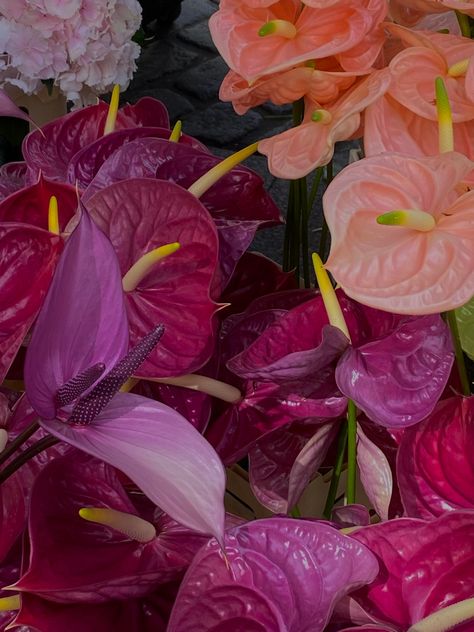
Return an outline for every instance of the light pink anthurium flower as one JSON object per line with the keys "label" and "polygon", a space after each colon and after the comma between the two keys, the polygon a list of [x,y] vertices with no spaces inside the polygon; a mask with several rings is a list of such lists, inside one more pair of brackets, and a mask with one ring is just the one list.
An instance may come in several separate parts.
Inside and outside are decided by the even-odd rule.
{"label": "light pink anthurium flower", "polygon": [[280,0],[268,6],[268,2],[249,5],[243,3],[225,2],[211,18],[209,24],[213,39],[220,53],[230,68],[242,75],[246,80],[253,81],[263,75],[290,68],[309,59],[319,59],[347,51],[360,44],[383,19],[387,11],[387,3],[383,0],[347,0],[343,3],[325,3],[323,7],[314,8],[304,5],[298,0]]}
{"label": "light pink anthurium flower", "polygon": [[399,4],[421,12],[430,13],[440,13],[452,10],[456,10],[471,16],[474,16],[474,3],[470,0],[463,1],[451,0],[398,0]]}
{"label": "light pink anthurium flower", "polygon": [[306,100],[305,107],[306,113],[302,124],[273,137],[260,142],[258,148],[260,152],[268,157],[268,162],[271,173],[277,177],[293,179],[305,176],[318,166],[327,164],[334,154],[334,142],[351,138],[359,129],[361,121],[361,113],[369,105],[382,96],[389,86],[390,78],[388,71],[384,70],[371,75],[357,84],[354,88],[333,104],[322,108],[317,104]]}
{"label": "light pink anthurium flower", "polygon": [[347,167],[330,185],[323,199],[324,212],[332,237],[332,247],[327,266],[347,294],[356,300],[369,306],[397,313],[421,315],[449,310],[464,304],[474,293],[474,192],[461,193],[463,186],[459,186],[473,167],[473,163],[463,155],[452,152],[437,157],[416,159],[406,155],[392,153],[365,159]]}

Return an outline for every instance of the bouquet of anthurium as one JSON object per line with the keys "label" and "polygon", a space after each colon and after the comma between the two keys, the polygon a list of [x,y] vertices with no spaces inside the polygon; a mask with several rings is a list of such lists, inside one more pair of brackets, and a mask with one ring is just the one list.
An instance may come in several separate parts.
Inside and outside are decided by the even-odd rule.
{"label": "bouquet of anthurium", "polygon": [[[23,144],[24,161],[0,167],[0,628],[35,632],[343,632],[468,632],[474,630],[474,406],[465,355],[474,355],[474,164],[470,138],[474,135],[473,44],[469,37],[471,3],[452,0],[288,0],[224,0],[211,21],[212,36],[231,69],[221,91],[239,113],[262,102],[295,103],[294,127],[220,161],[176,124],[171,130],[165,106],[150,97],[118,109],[118,87],[110,100],[69,114],[29,133]],[[291,180],[284,268],[248,249],[257,230],[283,222],[259,175],[238,164],[257,150],[268,156],[271,172]],[[275,516],[249,521],[225,511],[226,467],[245,466],[254,496]],[[327,181],[320,253],[312,255],[317,284],[310,280],[306,227],[324,167]],[[365,156],[331,180],[334,142],[363,136]],[[324,512],[318,516],[302,515],[298,505],[304,490],[322,472],[330,479]],[[1,114],[26,117],[1,93]],[[357,474],[367,497],[364,505],[356,497]],[[331,249],[327,261],[324,235],[331,234]],[[337,498],[346,469],[345,499]]]}

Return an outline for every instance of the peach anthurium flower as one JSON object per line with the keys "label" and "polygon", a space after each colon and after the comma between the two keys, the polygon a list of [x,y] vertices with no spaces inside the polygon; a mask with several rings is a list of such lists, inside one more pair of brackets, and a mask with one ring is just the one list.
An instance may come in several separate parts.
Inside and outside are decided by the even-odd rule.
{"label": "peach anthurium flower", "polygon": [[336,70],[331,70],[339,64],[333,60],[330,71],[325,68],[327,59],[319,61],[309,65],[303,65],[280,73],[276,73],[261,78],[251,84],[242,77],[233,71],[229,71],[221,85],[219,96],[222,101],[231,101],[235,110],[238,114],[244,114],[251,108],[269,101],[277,105],[291,103],[305,96],[321,105],[334,101],[356,81],[357,75],[366,73],[350,73],[342,71],[340,67]]}
{"label": "peach anthurium flower", "polygon": [[474,17],[474,1],[472,0],[461,1],[453,0],[398,0],[398,3],[411,9],[427,13],[440,13],[452,10],[456,10],[471,16]]}
{"label": "peach anthurium flower", "polygon": [[459,194],[459,185],[474,166],[468,158],[454,151],[435,157],[417,159],[406,155],[393,153],[365,159],[348,166],[329,186],[323,199],[324,212],[332,237],[331,252],[326,265],[340,285],[349,296],[365,305],[402,314],[422,315],[453,309],[466,303],[474,293],[474,191]]}
{"label": "peach anthurium flower", "polygon": [[334,152],[334,142],[351,138],[360,127],[361,113],[369,105],[385,93],[390,83],[390,74],[386,69],[374,73],[360,82],[336,102],[322,109],[319,104],[306,100],[305,105],[306,113],[302,124],[273,137],[259,142],[258,151],[268,157],[269,170],[277,177],[292,179],[303,177],[317,167],[329,163]]}
{"label": "peach anthurium flower", "polygon": [[[474,42],[466,38],[447,34],[411,34],[409,38],[419,45],[408,47],[396,55],[389,65],[393,78],[389,92],[397,101],[418,115],[431,120],[438,120],[435,101],[435,77],[442,77],[447,90],[454,122],[474,120]],[[393,27],[394,32],[403,35],[402,27]]]}
{"label": "peach anthurium flower", "polygon": [[224,3],[210,19],[209,26],[214,41],[221,55],[232,70],[238,73],[248,81],[255,81],[258,77],[289,68],[308,60],[319,59],[347,51],[359,44],[385,17],[387,10],[386,0],[347,0],[343,3],[316,9],[306,6],[299,0],[280,0],[268,6],[252,7],[242,3]]}

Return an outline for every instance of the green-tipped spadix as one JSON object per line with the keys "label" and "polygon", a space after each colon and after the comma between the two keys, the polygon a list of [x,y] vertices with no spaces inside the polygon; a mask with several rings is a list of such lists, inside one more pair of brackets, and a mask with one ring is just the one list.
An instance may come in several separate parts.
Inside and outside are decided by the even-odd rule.
{"label": "green-tipped spadix", "polygon": [[470,598],[451,605],[432,614],[410,627],[408,632],[447,632],[453,629],[458,625],[468,621],[473,620],[473,629],[474,627],[474,598]]}
{"label": "green-tipped spadix", "polygon": [[468,57],[452,65],[448,70],[448,75],[452,77],[457,77],[464,76],[467,72],[470,60]]}
{"label": "green-tipped spadix", "polygon": [[260,37],[265,37],[271,35],[279,36],[283,37],[287,39],[292,39],[297,35],[297,30],[294,24],[288,21],[280,19],[276,19],[270,21],[266,23],[259,29],[258,33]]}
{"label": "green-tipped spadix", "polygon": [[19,594],[15,594],[7,597],[0,597],[0,612],[5,612],[19,610],[21,606],[21,599]]}
{"label": "green-tipped spadix", "polygon": [[48,228],[49,232],[59,235],[60,231],[59,224],[58,205],[57,198],[53,195],[50,199],[49,203],[48,214]]}
{"label": "green-tipped spadix", "polygon": [[133,540],[143,543],[149,542],[156,537],[156,529],[151,523],[135,515],[111,509],[103,508],[81,508],[79,512],[80,517],[87,521],[109,527]]}
{"label": "green-tipped spadix", "polygon": [[188,190],[198,198],[202,196],[206,191],[222,177],[227,174],[230,170],[257,151],[258,143],[254,143],[233,154],[222,161],[198,179],[194,184],[190,186]]}
{"label": "green-tipped spadix", "polygon": [[179,119],[175,124],[169,138],[169,141],[174,142],[178,142],[181,136],[182,128],[182,123]]}
{"label": "green-tipped spadix", "polygon": [[106,121],[104,129],[104,136],[114,131],[116,122],[119,104],[120,87],[117,83],[113,89],[110,102]]}
{"label": "green-tipped spadix", "polygon": [[351,340],[347,325],[344,318],[340,305],[328,274],[324,267],[323,262],[317,253],[312,253],[312,260],[315,273],[318,284],[330,324],[335,327],[339,328],[346,336],[350,340]]}
{"label": "green-tipped spadix", "polygon": [[134,290],[157,262],[174,253],[180,248],[180,244],[177,241],[154,249],[141,257],[128,271],[122,279],[122,286],[125,292],[130,292]]}
{"label": "green-tipped spadix", "polygon": [[451,108],[448,95],[444,81],[441,77],[437,77],[435,81],[435,86],[436,102],[438,122],[439,144],[439,149],[440,153],[452,152],[454,148],[454,141],[452,115]]}
{"label": "green-tipped spadix", "polygon": [[317,109],[312,113],[311,117],[311,121],[320,123],[324,125],[330,124],[332,120],[332,114],[327,110],[321,109]]}
{"label": "green-tipped spadix", "polygon": [[398,226],[415,230],[422,232],[430,232],[436,225],[436,221],[432,215],[423,211],[417,210],[409,210],[401,209],[388,212],[377,217],[377,223],[382,225],[391,226]]}

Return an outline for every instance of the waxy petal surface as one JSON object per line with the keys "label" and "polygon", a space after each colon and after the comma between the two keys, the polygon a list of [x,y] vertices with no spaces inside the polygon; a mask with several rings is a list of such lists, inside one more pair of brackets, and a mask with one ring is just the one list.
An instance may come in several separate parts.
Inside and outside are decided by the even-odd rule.
{"label": "waxy petal surface", "polygon": [[450,330],[438,314],[408,320],[400,322],[397,328],[387,336],[356,348],[350,347],[339,361],[336,370],[336,381],[341,392],[355,401],[371,420],[389,428],[404,427],[418,423],[432,412],[448,381],[454,359]]}
{"label": "waxy petal surface", "polygon": [[25,177],[26,179],[27,165],[23,162],[14,162],[10,163],[6,163],[0,167],[0,201],[16,191],[26,186]]}
{"label": "waxy petal surface", "polygon": [[351,595],[369,614],[396,627],[403,629],[444,607],[472,596],[474,588],[474,579],[471,571],[474,555],[474,511],[464,510],[447,513],[436,520],[426,521],[403,518],[359,529],[350,536],[363,543],[376,555],[380,565],[380,571],[376,581]]}
{"label": "waxy petal surface", "polygon": [[131,344],[135,343],[159,323],[164,325],[166,333],[161,343],[150,354],[139,370],[139,375],[157,377],[179,375],[197,370],[208,360],[212,352],[214,327],[212,321],[216,306],[209,296],[216,268],[218,247],[216,228],[205,208],[193,195],[173,183],[148,179],[135,179],[117,183],[96,194],[87,204],[92,217],[112,242],[119,264],[122,277],[146,253],[162,245],[177,242],[181,245],[178,251],[156,263],[135,289],[124,294],[130,328]]}
{"label": "waxy petal surface", "polygon": [[228,567],[216,542],[212,541],[197,554],[181,586],[169,623],[169,632],[199,632],[229,629],[276,632],[297,632],[305,628],[319,632],[324,629],[336,601],[349,591],[372,580],[377,574],[377,560],[363,547],[354,547],[354,543],[334,529],[321,523],[280,518],[251,522],[227,533],[225,542]]}
{"label": "waxy petal surface", "polygon": [[474,398],[455,397],[440,402],[432,414],[425,421],[405,431],[400,445],[397,462],[397,471],[402,499],[407,515],[427,519],[441,515],[446,511],[463,508],[474,508],[474,470],[470,447],[474,439]]}
{"label": "waxy petal surface", "polygon": [[86,507],[103,507],[135,515],[140,515],[130,500],[112,467],[74,450],[64,458],[55,460],[42,472],[35,483],[31,500],[29,520],[30,557],[28,570],[14,586],[23,592],[32,592],[54,602],[80,602],[97,603],[113,599],[129,599],[147,594],[159,585],[181,577],[197,551],[207,542],[207,537],[187,530],[167,517],[142,516],[148,520],[152,520],[157,532],[154,539],[146,543],[140,543],[110,528],[86,521],[79,516],[79,509]]}
{"label": "waxy petal surface", "polygon": [[[362,303],[389,311],[410,314],[430,314],[458,307],[471,298],[474,292],[474,248],[474,228],[472,224],[472,191],[459,196],[455,186],[465,179],[474,164],[464,156],[453,152],[433,158],[414,158],[399,154],[387,154],[362,160],[348,166],[331,184],[323,198],[324,211],[333,240],[327,266],[347,294]],[[436,224],[432,231],[424,232],[401,226],[386,226],[376,223],[377,216],[397,209],[419,209],[435,218]]]}
{"label": "waxy petal surface", "polygon": [[47,419],[54,419],[56,412],[55,396],[60,387],[83,371],[98,363],[105,363],[107,371],[126,353],[128,345],[128,327],[124,304],[119,267],[112,246],[102,231],[95,226],[87,212],[83,211],[81,221],[68,240],[30,342],[25,363],[25,382],[30,402],[39,415]]}
{"label": "waxy petal surface", "polygon": [[3,380],[21,344],[43,303],[62,249],[62,240],[57,236],[32,226],[13,222],[0,225],[0,382]]}
{"label": "waxy petal surface", "polygon": [[224,511],[223,500],[225,484],[225,474],[221,462],[210,445],[189,422],[167,406],[136,395],[118,393],[95,420],[87,426],[79,427],[56,421],[42,422],[44,427],[55,436],[89,454],[103,460],[122,471],[155,503],[178,522],[199,532],[212,534],[222,541],[224,525]]}

